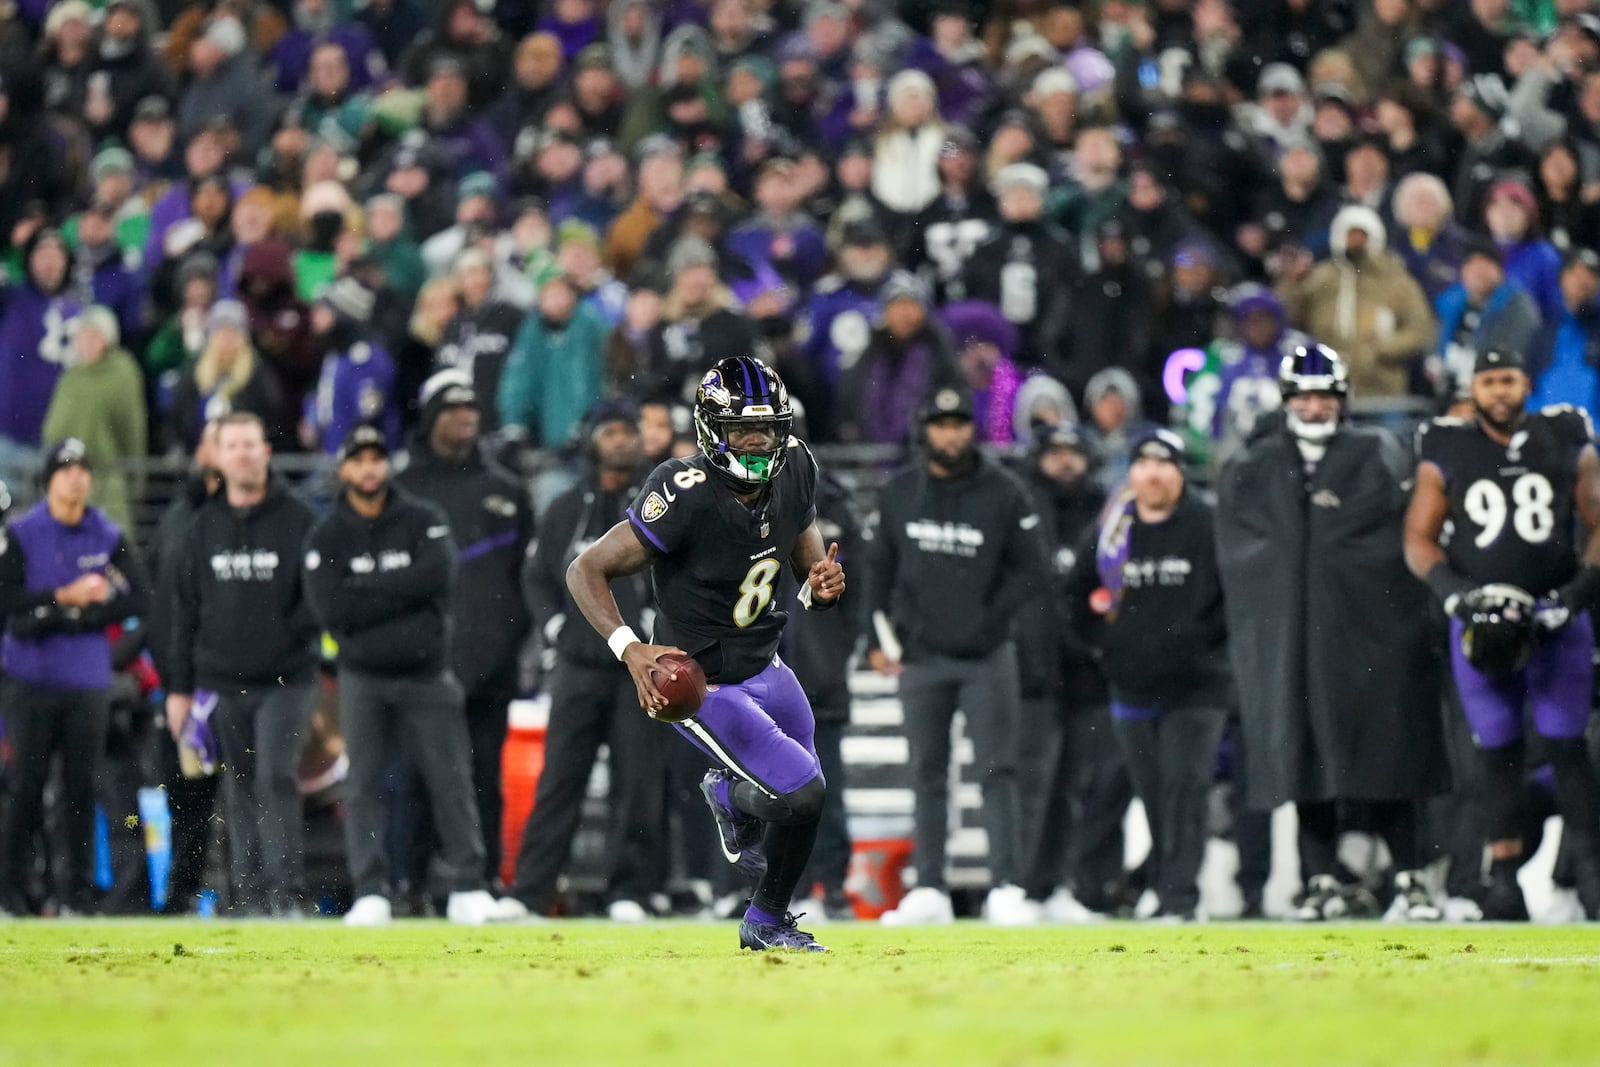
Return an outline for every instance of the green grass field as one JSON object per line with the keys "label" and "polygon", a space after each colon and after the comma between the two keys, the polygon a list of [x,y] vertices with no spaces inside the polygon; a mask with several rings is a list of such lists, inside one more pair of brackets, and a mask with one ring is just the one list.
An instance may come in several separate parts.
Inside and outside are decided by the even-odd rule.
{"label": "green grass field", "polygon": [[942,929],[885,929],[872,924],[815,927],[834,952],[809,957],[739,954],[732,925],[677,923],[632,927],[586,922],[470,929],[417,921],[378,931],[347,930],[335,923],[108,922],[0,925],[0,1064],[70,1065],[528,1063],[852,1067],[859,1064],[1235,1063],[1262,1064],[1593,1063],[1600,1059],[1600,928],[1221,925],[1003,929],[965,923]]}

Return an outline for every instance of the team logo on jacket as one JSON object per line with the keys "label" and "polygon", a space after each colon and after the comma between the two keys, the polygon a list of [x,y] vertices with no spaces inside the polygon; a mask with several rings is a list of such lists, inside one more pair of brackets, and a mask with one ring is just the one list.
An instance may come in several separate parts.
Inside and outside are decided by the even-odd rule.
{"label": "team logo on jacket", "polygon": [[372,419],[379,415],[385,407],[386,399],[384,392],[374,382],[366,382],[361,386],[358,398],[358,405],[360,413],[363,419]]}
{"label": "team logo on jacket", "polygon": [[270,550],[219,551],[210,557],[210,562],[216,581],[247,581],[268,582],[273,581],[280,562],[279,554]]}
{"label": "team logo on jacket", "polygon": [[516,506],[512,501],[499,494],[492,494],[483,499],[482,504],[484,509],[496,515],[509,518],[516,514]]}
{"label": "team logo on jacket", "polygon": [[668,509],[668,502],[657,492],[651,492],[647,497],[641,510],[641,515],[644,521],[648,523],[658,520]]}

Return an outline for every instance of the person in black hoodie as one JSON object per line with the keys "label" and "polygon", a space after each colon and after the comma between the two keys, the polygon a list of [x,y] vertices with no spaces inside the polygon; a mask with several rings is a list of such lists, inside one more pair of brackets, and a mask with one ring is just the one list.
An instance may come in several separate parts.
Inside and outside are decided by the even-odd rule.
{"label": "person in black hoodie", "polygon": [[1063,234],[1043,218],[1048,178],[1043,169],[1028,163],[1013,163],[1002,169],[993,182],[1000,219],[987,239],[972,253],[963,270],[966,297],[995,304],[1022,336],[1016,361],[1026,366],[1039,366],[1055,357],[1064,335],[1070,300],[1070,286],[1080,272],[1078,256]]}
{"label": "person in black hoodie", "polygon": [[939,304],[963,299],[967,293],[963,275],[967,261],[993,230],[996,214],[995,200],[978,175],[978,141],[969,130],[948,126],[937,164],[941,181],[941,193],[917,216],[911,228],[911,244],[906,257],[907,266],[929,280]]}
{"label": "person in black hoodie", "polygon": [[1133,792],[1113,737],[1104,678],[1091,653],[1070,627],[1064,585],[1077,559],[1077,547],[1087,529],[1094,527],[1106,496],[1092,475],[1093,448],[1069,426],[1057,426],[1042,433],[1032,447],[1024,480],[1039,507],[1041,533],[1052,562],[1051,594],[1029,603],[1017,636],[1024,718],[1031,741],[1021,753],[1025,888],[1033,899],[1043,900],[1045,916],[1058,921],[1087,921],[1090,911],[1108,910],[1122,878],[1122,819]]}
{"label": "person in black hoodie", "polygon": [[1112,717],[1137,793],[1144,802],[1153,844],[1151,873],[1160,901],[1160,915],[1181,919],[1194,919],[1200,896],[1196,882],[1206,843],[1206,805],[1215,756],[1233,698],[1222,587],[1217,563],[1212,508],[1185,488],[1183,440],[1171,431],[1153,428],[1134,442],[1128,484],[1107,505],[1101,521],[1078,543],[1077,560],[1068,579],[1068,606],[1080,638],[1097,648],[1110,687]]}
{"label": "person in black hoodie", "polygon": [[342,491],[333,511],[314,528],[306,544],[306,587],[314,610],[338,646],[340,714],[350,760],[346,798],[346,841],[356,899],[344,922],[353,926],[386,926],[392,917],[385,843],[384,785],[397,733],[427,782],[433,820],[452,878],[446,916],[453,922],[476,925],[502,917],[484,879],[485,849],[473,796],[470,744],[465,721],[463,687],[450,670],[450,604],[458,558],[446,516],[434,505],[420,500],[390,482],[388,445],[381,430],[361,424],[347,434],[336,457]]}
{"label": "person in black hoodie", "polygon": [[982,785],[993,885],[984,908],[991,922],[1017,925],[1038,919],[1021,886],[1019,792],[1016,770],[1020,734],[1019,679],[1012,623],[1023,606],[1044,591],[1046,568],[1037,512],[1017,477],[976,450],[972,396],[957,388],[940,388],[929,399],[920,416],[926,461],[894,477],[882,490],[878,523],[868,553],[867,635],[870,665],[885,676],[899,677],[916,792],[915,851],[918,885],[884,921],[890,923],[949,922],[953,908],[944,887],[951,721],[957,707],[965,711]]}
{"label": "person in black hoodie", "polygon": [[[589,412],[584,433],[593,469],[583,483],[557,497],[544,517],[540,539],[524,570],[523,586],[555,666],[545,686],[551,697],[544,763],[532,811],[523,831],[512,894],[535,914],[548,912],[555,898],[558,877],[565,868],[600,744],[609,743],[610,829],[607,896],[609,916],[622,922],[646,919],[649,897],[664,886],[666,850],[660,838],[665,815],[664,756],[655,724],[638,713],[637,691],[631,676],[592,627],[585,624],[566,587],[565,572],[575,556],[624,519],[643,476],[637,415],[628,405],[604,401]],[[639,625],[650,601],[645,575],[639,574],[612,583],[625,623]]]}
{"label": "person in black hoodie", "polygon": [[1104,218],[1094,230],[1098,267],[1074,285],[1064,345],[1047,369],[1068,388],[1077,404],[1084,405],[1086,385],[1096,374],[1109,366],[1142,366],[1149,363],[1154,295],[1148,274],[1134,261],[1129,230],[1120,217]]}
{"label": "person in black hoodie", "polygon": [[452,537],[460,547],[458,579],[451,606],[453,633],[451,668],[466,689],[465,713],[472,750],[473,780],[487,855],[486,876],[492,879],[500,864],[501,764],[509,704],[517,691],[519,654],[530,621],[519,579],[533,536],[533,512],[524,485],[485,454],[479,434],[479,410],[470,374],[452,369],[435,374],[422,386],[420,422],[395,483],[418,497],[436,504],[448,518]]}
{"label": "person in black hoodie", "polygon": [[276,918],[300,914],[305,906],[303,817],[297,782],[300,748],[314,707],[317,625],[304,594],[302,547],[314,521],[313,511],[268,474],[271,454],[263,422],[251,413],[234,413],[219,420],[216,455],[224,486],[196,509],[181,555],[165,562],[173,578],[172,620],[166,652],[167,726],[176,741],[192,714],[207,724],[216,736],[233,787],[223,791],[234,908],[248,912],[268,908]]}

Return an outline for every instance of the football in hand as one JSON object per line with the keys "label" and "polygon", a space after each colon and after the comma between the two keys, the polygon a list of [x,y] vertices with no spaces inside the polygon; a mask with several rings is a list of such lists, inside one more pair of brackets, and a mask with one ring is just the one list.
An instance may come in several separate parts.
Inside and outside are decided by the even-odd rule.
{"label": "football in hand", "polygon": [[700,708],[707,692],[707,681],[703,670],[693,658],[666,655],[658,659],[654,679],[656,687],[669,702],[667,706],[654,712],[654,717],[660,721],[671,723],[681,722],[695,714]]}

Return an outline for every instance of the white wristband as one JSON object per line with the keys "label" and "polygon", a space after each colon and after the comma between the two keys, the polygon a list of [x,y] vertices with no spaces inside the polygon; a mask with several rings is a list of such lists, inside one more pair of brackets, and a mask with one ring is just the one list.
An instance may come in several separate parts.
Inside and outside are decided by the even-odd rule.
{"label": "white wristband", "polygon": [[623,625],[612,632],[607,642],[613,654],[619,661],[623,659],[623,654],[628,646],[641,640],[629,626]]}

